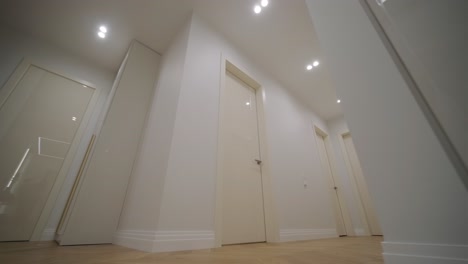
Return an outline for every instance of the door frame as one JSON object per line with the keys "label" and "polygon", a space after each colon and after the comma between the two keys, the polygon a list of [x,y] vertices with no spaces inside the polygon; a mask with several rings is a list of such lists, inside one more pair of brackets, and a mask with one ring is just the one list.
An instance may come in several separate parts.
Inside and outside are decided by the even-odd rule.
{"label": "door frame", "polygon": [[55,206],[56,201],[60,193],[62,186],[66,179],[71,166],[75,160],[75,156],[79,147],[82,143],[82,140],[91,117],[96,105],[101,92],[95,85],[79,78],[69,76],[49,67],[28,58],[23,58],[5,83],[0,91],[0,108],[4,105],[13,91],[31,66],[34,66],[51,73],[80,84],[94,90],[93,94],[89,102],[85,113],[72,141],[69,149],[57,176],[44,206],[29,240],[30,241],[40,241],[50,216]]}
{"label": "door frame", "polygon": [[[318,153],[320,157],[321,154],[318,148],[318,141],[317,134],[323,137],[324,142],[328,157],[327,156],[329,163],[331,176],[334,180],[335,186],[339,188],[338,190],[343,190],[343,185],[340,183],[343,182],[339,179],[336,167],[336,162],[334,158],[333,151],[329,135],[315,123],[313,123],[314,137]],[[350,214],[342,192],[336,192],[338,200],[338,205],[340,208],[343,221],[345,227],[345,231],[347,236],[355,236],[355,233]]]}
{"label": "door frame", "polygon": [[362,199],[359,187],[358,186],[358,182],[352,168],[351,161],[350,161],[344,139],[345,136],[351,136],[351,133],[348,131],[344,131],[339,134],[339,140],[341,147],[342,152],[348,174],[351,180],[351,184],[354,198],[358,203],[359,213],[361,221],[363,225],[363,236],[372,236],[372,234],[369,221],[367,217],[366,211],[364,207],[365,205]]}
{"label": "door frame", "polygon": [[226,74],[227,70],[255,90],[257,110],[257,116],[259,139],[260,157],[262,161],[261,168],[264,213],[265,221],[265,228],[266,242],[279,242],[279,230],[277,225],[275,209],[273,197],[268,151],[264,110],[265,91],[263,86],[234,64],[221,53],[220,84],[218,127],[217,167],[215,203],[215,215],[214,219],[215,227],[215,247],[222,247],[223,215],[223,188],[222,161],[221,156],[224,149],[221,128],[223,124],[223,104],[222,100],[225,88]]}

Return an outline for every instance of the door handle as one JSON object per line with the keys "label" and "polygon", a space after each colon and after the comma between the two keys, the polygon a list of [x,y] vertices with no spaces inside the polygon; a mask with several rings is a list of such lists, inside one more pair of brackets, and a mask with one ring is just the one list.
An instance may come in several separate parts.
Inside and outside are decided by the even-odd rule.
{"label": "door handle", "polygon": [[259,166],[262,162],[262,161],[258,159],[255,159],[256,162]]}

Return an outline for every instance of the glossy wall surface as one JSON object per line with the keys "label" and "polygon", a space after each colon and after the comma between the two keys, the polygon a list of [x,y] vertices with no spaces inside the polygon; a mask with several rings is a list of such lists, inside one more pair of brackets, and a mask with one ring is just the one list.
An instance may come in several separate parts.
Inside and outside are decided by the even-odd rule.
{"label": "glossy wall surface", "polygon": [[76,82],[33,65],[30,66],[6,99],[5,103],[0,105],[0,234],[0,241],[16,241],[29,240],[65,159],[95,90]]}

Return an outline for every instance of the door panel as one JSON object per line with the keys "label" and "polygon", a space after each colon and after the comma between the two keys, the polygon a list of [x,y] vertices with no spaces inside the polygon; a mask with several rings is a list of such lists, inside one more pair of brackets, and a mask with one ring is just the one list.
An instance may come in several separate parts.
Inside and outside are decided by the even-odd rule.
{"label": "door panel", "polygon": [[222,124],[221,128],[223,149],[221,156],[223,187],[223,223],[222,244],[233,244],[257,242],[265,242],[265,227],[262,184],[261,165],[257,164],[256,159],[260,160],[258,129],[255,90],[248,86],[235,76],[227,72],[225,89],[222,100]]}
{"label": "door panel", "polygon": [[329,186],[328,186],[332,194],[331,194],[333,206],[336,222],[338,235],[343,236],[347,235],[346,229],[340,204],[338,193],[338,189],[334,189],[337,185],[333,177],[330,165],[329,156],[325,143],[324,137],[318,133],[316,133],[316,137],[322,165],[324,171],[328,180]]}
{"label": "door panel", "polygon": [[95,90],[83,85],[35,66],[31,65],[3,104],[0,109],[0,237],[0,241],[16,241],[29,240],[70,147]]}
{"label": "door panel", "polygon": [[364,178],[358,157],[350,134],[348,134],[343,136],[343,140],[350,163],[354,178],[358,189],[359,195],[360,200],[363,206],[367,222],[369,224],[369,228],[372,235],[382,235],[382,232],[369,194],[367,185]]}

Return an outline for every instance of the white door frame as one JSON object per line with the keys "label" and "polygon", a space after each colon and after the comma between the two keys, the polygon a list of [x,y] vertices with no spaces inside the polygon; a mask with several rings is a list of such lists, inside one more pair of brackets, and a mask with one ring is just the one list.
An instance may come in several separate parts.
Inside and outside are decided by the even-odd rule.
{"label": "white door frame", "polygon": [[264,112],[264,88],[256,81],[235,65],[221,53],[220,86],[219,122],[218,131],[217,166],[216,189],[215,212],[215,247],[221,247],[222,243],[223,205],[222,201],[223,193],[223,178],[220,154],[221,156],[224,149],[221,131],[220,129],[224,121],[222,120],[223,112],[222,100],[225,88],[226,70],[235,76],[240,79],[254,89],[256,94],[257,114],[260,154],[262,162],[261,166],[263,197],[265,224],[266,242],[279,242],[279,236],[272,190],[269,163]]}
{"label": "white door frame", "polygon": [[348,174],[349,175],[354,197],[356,202],[359,209],[360,218],[363,225],[363,235],[368,236],[372,235],[369,222],[365,211],[364,204],[362,200],[360,192],[357,184],[357,180],[353,171],[352,168],[351,162],[348,155],[346,146],[344,142],[344,137],[352,134],[348,131],[344,131],[339,134],[339,141],[341,146],[343,157],[344,158]]}
{"label": "white door frame", "polygon": [[56,200],[59,195],[62,186],[67,176],[69,170],[74,160],[76,153],[81,142],[90,118],[98,100],[101,90],[94,85],[86,81],[79,78],[71,77],[56,70],[38,63],[34,62],[28,58],[24,58],[19,64],[4,85],[0,92],[0,108],[5,103],[10,95],[14,90],[24,75],[31,66],[35,66],[46,71],[86,86],[94,90],[94,92],[89,102],[88,106],[73,140],[71,143],[69,150],[64,160],[61,168],[53,185],[43,209],[32,234],[29,240],[32,241],[36,241],[40,240],[52,211],[54,208]]}
{"label": "white door frame", "polygon": [[336,163],[334,158],[329,135],[322,129],[318,125],[313,123],[315,143],[316,143],[317,149],[319,156],[322,154],[318,151],[318,143],[317,134],[323,137],[324,142],[327,153],[331,172],[331,176],[333,179],[336,187],[338,187],[338,191],[336,193],[338,197],[338,204],[340,208],[342,217],[344,224],[347,237],[348,236],[355,236],[354,228],[351,219],[348,208],[342,193],[340,190],[343,190],[343,186],[336,170]]}

